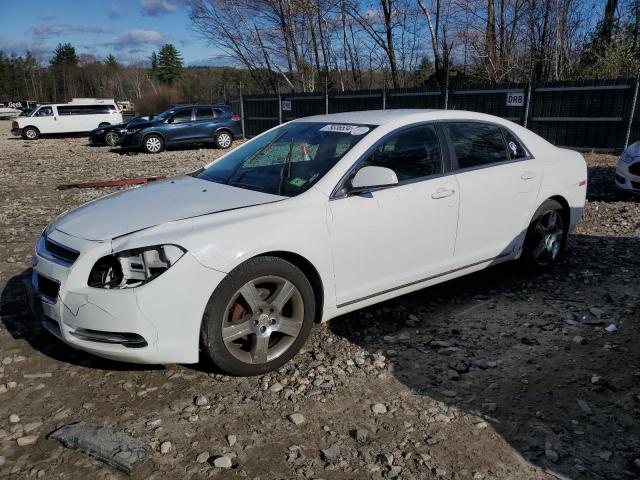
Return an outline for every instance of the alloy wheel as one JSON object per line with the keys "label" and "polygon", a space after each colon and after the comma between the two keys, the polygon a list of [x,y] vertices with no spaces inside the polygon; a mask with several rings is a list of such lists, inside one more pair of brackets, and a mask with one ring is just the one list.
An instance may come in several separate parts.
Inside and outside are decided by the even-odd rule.
{"label": "alloy wheel", "polygon": [[105,143],[110,146],[115,146],[119,137],[116,133],[112,132],[108,132],[105,136]]}
{"label": "alloy wheel", "polygon": [[154,153],[155,153],[159,152],[162,146],[161,140],[156,137],[151,137],[146,140],[146,146],[148,151]]}
{"label": "alloy wheel", "polygon": [[303,325],[305,308],[303,298],[297,287],[287,279],[274,275],[257,278],[246,283],[233,295],[225,311],[223,320],[222,339],[227,349],[236,359],[248,364],[263,364],[278,358],[288,350],[298,337]]}
{"label": "alloy wheel", "polygon": [[561,216],[556,210],[551,210],[539,218],[534,230],[535,239],[532,254],[533,259],[538,265],[543,266],[551,264],[558,256],[562,248],[564,232],[563,223]]}
{"label": "alloy wheel", "polygon": [[26,137],[30,139],[35,139],[37,136],[37,132],[33,129],[27,129],[25,133]]}
{"label": "alloy wheel", "polygon": [[222,148],[227,148],[231,145],[232,141],[231,136],[226,133],[222,133],[218,135],[217,139],[218,145]]}

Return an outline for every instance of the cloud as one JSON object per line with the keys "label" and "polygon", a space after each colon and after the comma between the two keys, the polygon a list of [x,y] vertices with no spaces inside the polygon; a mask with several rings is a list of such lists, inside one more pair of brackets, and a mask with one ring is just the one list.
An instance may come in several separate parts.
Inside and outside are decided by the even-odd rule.
{"label": "cloud", "polygon": [[120,51],[124,51],[126,55],[134,55],[143,53],[148,50],[149,46],[158,46],[168,42],[171,38],[157,31],[145,30],[131,30],[109,42],[105,42],[103,45],[109,46]]}
{"label": "cloud", "polygon": [[167,14],[175,13],[179,8],[179,4],[178,0],[140,0],[141,7],[144,14],[150,16],[159,16]]}
{"label": "cloud", "polygon": [[110,6],[108,16],[109,14],[109,18],[115,20],[121,19],[125,16],[124,15],[120,6],[114,4]]}
{"label": "cloud", "polygon": [[35,39],[41,41],[55,36],[81,34],[85,34],[89,33],[94,34],[105,34],[110,32],[110,31],[102,27],[90,25],[73,25],[61,23],[44,23],[33,27],[32,26],[31,32],[34,38]]}
{"label": "cloud", "polygon": [[0,36],[0,50],[6,54],[15,54],[20,56],[24,56],[28,50],[31,53],[40,61],[48,60],[53,55],[53,47],[42,43],[43,42],[32,42],[18,41]]}

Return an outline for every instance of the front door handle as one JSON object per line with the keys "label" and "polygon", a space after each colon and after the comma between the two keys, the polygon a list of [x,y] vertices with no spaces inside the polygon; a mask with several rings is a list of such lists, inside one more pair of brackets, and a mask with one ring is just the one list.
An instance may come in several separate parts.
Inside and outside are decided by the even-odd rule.
{"label": "front door handle", "polygon": [[523,180],[527,180],[534,179],[537,175],[535,172],[527,171],[521,175],[521,179]]}
{"label": "front door handle", "polygon": [[455,194],[455,190],[454,189],[444,188],[440,188],[434,192],[431,196],[432,199],[440,199],[444,198],[449,197]]}

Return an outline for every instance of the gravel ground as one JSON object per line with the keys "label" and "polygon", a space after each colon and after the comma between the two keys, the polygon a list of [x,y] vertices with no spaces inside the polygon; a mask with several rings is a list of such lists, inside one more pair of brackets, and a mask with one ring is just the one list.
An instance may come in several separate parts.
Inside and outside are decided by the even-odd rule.
{"label": "gravel ground", "polygon": [[7,122],[0,123],[0,356],[0,478],[122,478],[115,469],[46,437],[59,426],[82,421],[126,433],[148,444],[154,452],[134,473],[134,478],[302,478],[585,479],[632,479],[640,474],[640,343],[639,338],[640,199],[621,195],[612,186],[615,159],[611,156],[587,155],[590,171],[589,198],[583,222],[570,240],[570,251],[554,272],[536,277],[522,275],[515,265],[504,265],[361,310],[316,327],[304,351],[278,372],[254,378],[233,378],[217,374],[204,365],[151,367],[108,362],[71,349],[50,336],[28,315],[19,286],[28,273],[33,245],[42,228],[60,212],[102,195],[110,190],[55,190],[58,184],[138,176],[167,175],[193,170],[220,153],[212,148],[171,150],[158,155],[122,154],[105,147],[89,147],[85,138],[44,139],[33,143],[10,137]]}

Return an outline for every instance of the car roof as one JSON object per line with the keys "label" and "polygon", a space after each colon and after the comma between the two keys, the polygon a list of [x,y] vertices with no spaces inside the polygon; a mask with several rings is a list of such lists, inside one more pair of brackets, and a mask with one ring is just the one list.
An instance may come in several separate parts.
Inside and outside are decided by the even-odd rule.
{"label": "car roof", "polygon": [[421,109],[388,109],[386,110],[373,110],[346,112],[306,117],[294,120],[294,122],[342,123],[349,123],[373,125],[381,125],[397,121],[418,121],[422,120],[426,121],[442,119],[462,119],[492,121],[500,124],[504,120],[494,116],[481,113],[461,110]]}

